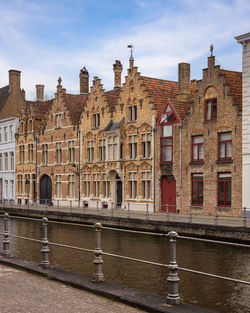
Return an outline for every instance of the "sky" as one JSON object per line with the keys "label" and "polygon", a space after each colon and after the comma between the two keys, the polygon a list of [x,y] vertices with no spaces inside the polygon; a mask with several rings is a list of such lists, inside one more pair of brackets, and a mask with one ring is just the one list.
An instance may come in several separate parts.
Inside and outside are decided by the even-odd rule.
{"label": "sky", "polygon": [[202,69],[207,66],[210,44],[214,44],[214,53],[217,63],[224,69],[240,71],[242,47],[233,37],[250,32],[250,0],[139,0],[38,0],[0,0],[0,87],[8,85],[8,69],[16,69],[21,71],[21,87],[25,89],[27,98],[34,99],[35,84],[45,84],[45,94],[52,96],[56,89],[58,76],[62,77],[62,85],[68,92],[79,93],[79,70],[85,65],[90,75],[90,86],[94,75],[101,78],[105,91],[113,88],[113,63],[118,59],[123,63],[123,82],[128,68],[130,52],[126,46],[131,43],[135,46],[134,51],[135,64],[142,75],[171,80],[178,80],[178,62],[189,62],[191,66],[191,79],[201,79]]}

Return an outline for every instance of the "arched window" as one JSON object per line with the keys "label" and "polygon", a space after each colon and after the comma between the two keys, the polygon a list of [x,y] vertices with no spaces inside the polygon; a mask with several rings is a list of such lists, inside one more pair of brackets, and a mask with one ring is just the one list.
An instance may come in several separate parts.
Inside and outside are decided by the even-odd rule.
{"label": "arched window", "polygon": [[217,118],[217,91],[214,87],[210,87],[206,90],[205,95],[205,120],[208,121],[216,120]]}

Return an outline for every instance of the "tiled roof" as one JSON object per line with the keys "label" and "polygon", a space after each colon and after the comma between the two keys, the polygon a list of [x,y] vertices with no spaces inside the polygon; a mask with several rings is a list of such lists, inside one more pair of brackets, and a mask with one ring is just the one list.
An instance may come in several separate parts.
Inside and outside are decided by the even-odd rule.
{"label": "tiled roof", "polygon": [[232,93],[235,103],[235,104],[239,105],[240,112],[242,109],[242,73],[240,72],[225,70],[220,70],[221,74],[225,75],[226,79],[226,83],[230,86],[230,92]]}
{"label": "tiled roof", "polygon": [[65,94],[64,97],[66,104],[66,106],[68,110],[73,124],[77,124],[78,123],[83,109],[86,104],[88,96],[88,94],[81,94],[77,95],[69,94]]}
{"label": "tiled roof", "polygon": [[49,99],[51,100],[43,101],[38,101],[40,100],[34,101],[26,101],[26,105],[29,109],[32,106],[34,110],[35,118],[41,120],[45,118],[47,114],[53,103],[54,99]]}
{"label": "tiled roof", "polygon": [[[169,99],[178,116],[181,120],[184,117],[191,102],[187,101],[177,101],[176,98],[179,89],[178,82],[159,79],[147,77],[145,76],[141,76],[145,85],[145,87],[152,99],[157,110],[157,116],[159,117],[166,103]],[[193,95],[197,88],[197,83],[190,83],[191,94]]]}
{"label": "tiled roof", "polygon": [[8,97],[9,93],[9,87],[7,84],[7,86],[0,88],[0,111],[1,111]]}
{"label": "tiled roof", "polygon": [[107,91],[103,94],[107,97],[108,103],[109,106],[111,111],[114,111],[115,107],[115,106],[118,102],[118,99],[120,94],[121,88],[116,88],[118,89],[114,89],[109,91]]}

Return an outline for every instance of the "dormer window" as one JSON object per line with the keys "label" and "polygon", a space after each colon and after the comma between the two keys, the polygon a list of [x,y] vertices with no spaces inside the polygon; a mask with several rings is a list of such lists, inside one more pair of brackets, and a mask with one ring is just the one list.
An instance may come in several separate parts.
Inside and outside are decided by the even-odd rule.
{"label": "dormer window", "polygon": [[61,128],[62,126],[62,114],[56,114],[56,128]]}
{"label": "dormer window", "polygon": [[95,128],[99,128],[100,126],[100,113],[95,113],[97,114],[93,114],[93,127]]}
{"label": "dormer window", "polygon": [[213,98],[215,99],[207,99],[205,103],[205,120],[208,121],[216,120],[217,118],[217,98]]}
{"label": "dormer window", "polygon": [[136,121],[137,119],[137,106],[135,105],[131,105],[133,106],[129,106],[129,121],[132,122]]}

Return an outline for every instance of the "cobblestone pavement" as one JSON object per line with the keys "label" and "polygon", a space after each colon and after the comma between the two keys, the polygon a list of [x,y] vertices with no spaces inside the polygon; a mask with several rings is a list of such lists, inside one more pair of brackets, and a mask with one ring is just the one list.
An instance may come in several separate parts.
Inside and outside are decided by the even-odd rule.
{"label": "cobblestone pavement", "polygon": [[144,311],[95,295],[85,291],[74,288],[58,282],[49,280],[29,273],[6,266],[0,265],[0,297],[1,301],[0,308],[0,313],[101,313],[105,312],[114,313],[141,313],[146,311]]}

